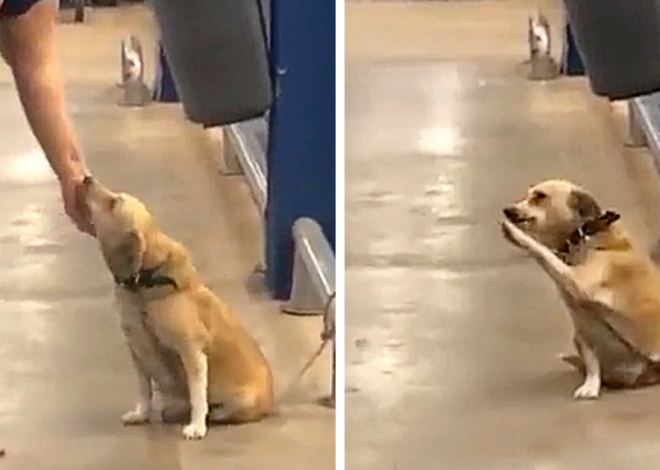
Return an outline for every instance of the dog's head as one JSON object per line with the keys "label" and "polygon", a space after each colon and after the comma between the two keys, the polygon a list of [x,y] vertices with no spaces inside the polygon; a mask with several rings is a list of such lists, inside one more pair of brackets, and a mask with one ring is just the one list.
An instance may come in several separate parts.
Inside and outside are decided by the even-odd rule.
{"label": "dog's head", "polygon": [[116,193],[106,188],[91,176],[87,176],[83,181],[85,202],[90,212],[93,225],[105,259],[109,269],[116,276],[123,278],[131,276],[141,268],[146,247],[146,238],[154,225],[153,218],[143,203],[133,196],[123,193]]}
{"label": "dog's head", "polygon": [[528,190],[526,198],[504,209],[504,215],[510,221],[545,245],[553,249],[560,249],[575,230],[581,227],[587,222],[595,219],[601,215],[601,209],[593,196],[584,189],[570,182],[561,180],[548,180],[534,186]]}

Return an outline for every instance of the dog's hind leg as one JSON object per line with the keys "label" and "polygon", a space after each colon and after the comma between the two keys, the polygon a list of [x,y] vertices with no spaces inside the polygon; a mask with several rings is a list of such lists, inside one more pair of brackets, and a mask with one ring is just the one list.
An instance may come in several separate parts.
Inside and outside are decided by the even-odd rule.
{"label": "dog's hind leg", "polygon": [[242,406],[227,404],[223,404],[215,406],[211,405],[209,412],[208,421],[209,423],[218,424],[239,424],[259,421],[266,417],[267,413],[257,406]]}

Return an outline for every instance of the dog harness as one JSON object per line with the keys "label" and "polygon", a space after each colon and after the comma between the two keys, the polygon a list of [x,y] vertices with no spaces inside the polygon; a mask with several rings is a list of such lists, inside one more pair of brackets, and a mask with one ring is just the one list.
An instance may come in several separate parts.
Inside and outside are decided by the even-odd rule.
{"label": "dog harness", "polygon": [[158,273],[159,268],[145,269],[143,268],[138,271],[127,278],[121,279],[117,276],[114,277],[115,283],[120,286],[134,292],[157,287],[171,286],[175,288],[178,287],[175,281],[170,277]]}

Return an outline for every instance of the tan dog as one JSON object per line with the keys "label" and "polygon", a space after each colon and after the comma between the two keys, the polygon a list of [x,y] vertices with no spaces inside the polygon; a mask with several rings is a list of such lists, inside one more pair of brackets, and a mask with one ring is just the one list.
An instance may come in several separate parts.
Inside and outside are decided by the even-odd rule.
{"label": "tan dog", "polygon": [[646,252],[635,247],[630,237],[617,223],[618,215],[611,212],[603,212],[593,196],[583,189],[567,181],[549,180],[530,188],[527,198],[503,210],[508,220],[501,226],[507,239],[528,252],[555,282],[569,310],[575,329],[574,341],[579,355],[562,357],[585,373],[584,383],[575,391],[575,398],[597,398],[602,385],[614,387],[636,387],[660,383],[660,273]]}
{"label": "tan dog", "polygon": [[271,370],[257,343],[241,325],[236,315],[203,284],[185,248],[159,230],[152,216],[140,201],[127,194],[111,192],[91,177],[84,179],[85,197],[105,261],[116,282],[115,291],[120,310],[122,325],[140,381],[140,394],[135,408],[122,417],[127,424],[148,422],[151,410],[152,380],[166,396],[189,399],[191,410],[190,423],[183,428],[183,435],[189,439],[199,439],[205,435],[209,407],[222,407],[211,417],[215,421],[238,423],[259,420],[269,413],[273,405],[273,391]]}

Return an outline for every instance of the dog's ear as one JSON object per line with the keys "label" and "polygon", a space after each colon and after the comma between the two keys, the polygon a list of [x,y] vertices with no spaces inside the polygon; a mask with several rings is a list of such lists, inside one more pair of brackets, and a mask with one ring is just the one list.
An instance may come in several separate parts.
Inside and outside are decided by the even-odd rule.
{"label": "dog's ear", "polygon": [[145,241],[143,235],[133,230],[126,233],[119,244],[102,248],[103,255],[107,265],[112,274],[122,279],[127,278],[136,273],[142,265],[145,248]]}
{"label": "dog's ear", "polygon": [[586,192],[581,190],[572,190],[569,200],[569,206],[574,209],[580,221],[586,221],[596,219],[601,213],[601,209],[593,196]]}

